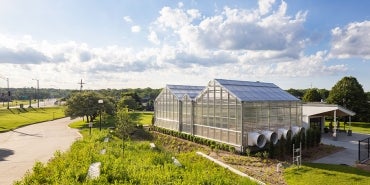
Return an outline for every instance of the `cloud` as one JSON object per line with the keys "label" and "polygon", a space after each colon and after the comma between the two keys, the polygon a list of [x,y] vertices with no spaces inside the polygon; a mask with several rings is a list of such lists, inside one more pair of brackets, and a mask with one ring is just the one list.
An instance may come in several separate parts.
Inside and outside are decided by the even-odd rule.
{"label": "cloud", "polygon": [[27,47],[23,48],[11,49],[3,47],[1,48],[0,49],[0,63],[4,63],[23,64],[36,64],[48,61],[49,59],[42,53],[32,48]]}
{"label": "cloud", "polygon": [[335,58],[348,58],[355,57],[367,59],[370,59],[370,39],[369,35],[370,31],[370,21],[366,21],[362,22],[354,22],[349,24],[342,28],[338,27],[331,30],[332,37],[330,55],[330,57]]}
{"label": "cloud", "polygon": [[271,9],[271,7],[275,2],[275,0],[260,0],[258,1],[259,11],[261,15],[263,15],[267,14]]}
{"label": "cloud", "polygon": [[[27,68],[21,70],[40,71],[44,70],[40,66],[48,66],[48,74],[52,77],[53,71],[65,77],[80,79],[82,74],[93,80],[105,79],[113,83],[118,84],[136,79],[145,79],[152,82],[153,86],[164,82],[177,76],[190,83],[198,79],[211,79],[217,77],[221,78],[248,79],[252,77],[261,78],[266,76],[287,77],[304,77],[324,73],[328,75],[336,74],[348,70],[346,66],[341,64],[331,65],[327,63],[328,55],[339,51],[332,48],[331,52],[319,51],[310,55],[305,54],[306,45],[311,39],[305,36],[306,31],[304,26],[308,12],[300,11],[291,16],[287,14],[288,5],[283,1],[277,3],[268,1],[260,1],[257,9],[242,9],[226,7],[212,15],[203,15],[199,9],[187,9],[181,4],[174,8],[164,7],[160,10],[157,18],[148,25],[132,26],[131,31],[135,33],[140,32],[142,27],[148,27],[147,41],[154,44],[138,48],[124,47],[113,45],[109,46],[93,47],[87,44],[73,41],[55,43],[35,40],[31,37],[13,38],[0,34],[0,63],[10,58],[8,63],[15,64],[28,63]],[[352,29],[348,27],[333,29],[333,42],[340,45],[346,36],[354,34],[345,33]],[[124,20],[131,23],[131,18],[127,15]],[[363,30],[366,26],[360,26]]]}
{"label": "cloud", "polygon": [[131,27],[131,32],[136,33],[137,33],[141,31],[141,27],[137,25]]}
{"label": "cloud", "polygon": [[131,18],[129,17],[131,16],[126,16],[122,18],[124,19],[124,21],[128,23],[132,23],[133,22]]}

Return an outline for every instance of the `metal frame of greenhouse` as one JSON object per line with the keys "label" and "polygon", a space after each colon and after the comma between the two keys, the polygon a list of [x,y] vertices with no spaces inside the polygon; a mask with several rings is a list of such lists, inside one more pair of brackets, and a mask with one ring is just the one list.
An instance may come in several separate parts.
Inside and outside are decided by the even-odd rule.
{"label": "metal frame of greenhouse", "polygon": [[198,86],[167,85],[158,96],[155,101],[155,126],[182,132],[235,146],[237,150],[244,151],[246,147],[252,147],[263,148],[268,141],[276,144],[281,137],[291,137],[298,132],[302,127],[302,106],[301,101],[272,83],[242,81],[218,79],[215,79],[210,81],[206,87]]}

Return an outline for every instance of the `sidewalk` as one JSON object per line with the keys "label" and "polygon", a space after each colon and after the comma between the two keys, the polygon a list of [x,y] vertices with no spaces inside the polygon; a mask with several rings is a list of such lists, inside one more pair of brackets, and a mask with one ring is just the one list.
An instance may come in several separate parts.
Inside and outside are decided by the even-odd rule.
{"label": "sidewalk", "polygon": [[358,159],[358,141],[366,138],[370,137],[370,135],[365,134],[353,133],[352,132],[352,136],[347,136],[347,134],[345,133],[337,133],[337,138],[335,141],[331,133],[324,133],[326,134],[322,134],[322,137],[321,142],[324,144],[337,146],[346,148],[343,150],[325,157],[321,158],[312,162],[316,163],[337,164],[342,164],[351,166],[355,166],[356,162]]}
{"label": "sidewalk", "polygon": [[44,163],[53,157],[55,150],[66,151],[75,140],[81,137],[77,130],[69,128],[67,125],[73,121],[68,118],[65,118],[56,120],[32,125],[24,127],[11,131],[3,133],[0,133],[0,185],[11,185],[15,180],[19,180],[23,177],[27,170],[31,170],[37,160]]}

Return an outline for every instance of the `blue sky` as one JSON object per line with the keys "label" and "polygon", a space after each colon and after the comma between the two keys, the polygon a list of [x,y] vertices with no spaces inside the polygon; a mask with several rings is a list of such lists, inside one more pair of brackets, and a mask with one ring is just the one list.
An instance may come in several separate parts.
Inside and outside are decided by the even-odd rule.
{"label": "blue sky", "polygon": [[[0,75],[9,78],[11,87],[29,87],[37,85],[32,79],[39,79],[41,88],[58,88],[79,89],[78,82],[83,79],[86,89],[150,87],[159,89],[167,84],[185,84],[204,85],[210,80],[216,78],[256,81],[272,82],[284,89],[292,88],[303,89],[312,87],[329,89],[344,76],[355,76],[366,91],[370,91],[370,14],[367,9],[370,5],[370,1],[362,0],[355,1],[303,0],[200,1],[149,0],[145,1],[125,0],[51,0],[0,0]],[[0,87],[5,87],[7,83],[3,80]]]}

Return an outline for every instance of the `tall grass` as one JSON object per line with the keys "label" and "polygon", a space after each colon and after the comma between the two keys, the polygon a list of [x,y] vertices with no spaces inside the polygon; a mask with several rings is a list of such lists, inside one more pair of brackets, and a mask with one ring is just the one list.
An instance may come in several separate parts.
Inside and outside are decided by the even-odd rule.
{"label": "tall grass", "polygon": [[[70,150],[64,153],[57,152],[53,160],[46,164],[37,163],[34,167],[32,172],[28,173],[21,181],[15,184],[103,184],[200,184],[256,184],[247,179],[239,176],[197,155],[193,152],[185,152],[180,154],[176,154],[160,149],[151,149],[149,143],[155,141],[142,140],[128,141],[122,142],[122,140],[112,136],[109,142],[104,142],[104,138],[108,133],[107,129],[100,132],[95,128],[91,136],[85,136],[83,140],[76,141],[72,146]],[[87,179],[87,172],[90,164],[96,162],[101,162],[101,173],[99,178],[95,180],[91,180]],[[173,164],[172,156],[176,156],[183,166],[179,167]],[[106,149],[106,154],[100,154],[101,149]]]}

